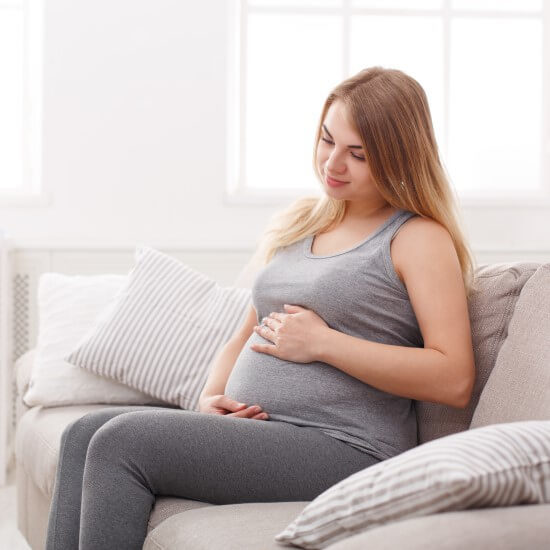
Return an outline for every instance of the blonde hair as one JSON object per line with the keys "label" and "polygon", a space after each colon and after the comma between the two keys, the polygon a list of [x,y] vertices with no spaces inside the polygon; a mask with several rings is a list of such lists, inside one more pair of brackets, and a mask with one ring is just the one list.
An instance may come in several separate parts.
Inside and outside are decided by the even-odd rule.
{"label": "blonde hair", "polygon": [[[361,139],[367,161],[376,187],[382,197],[393,207],[407,210],[436,221],[447,229],[453,241],[460,265],[467,297],[471,295],[474,286],[475,258],[467,243],[458,212],[458,201],[440,160],[426,94],[418,82],[400,70],[372,67],[363,70],[339,84],[329,95],[323,107],[315,138],[314,153],[314,170],[322,186],[323,179],[317,168],[316,155],[324,119],[329,108],[336,99],[344,103],[351,122]],[[278,249],[338,225],[344,217],[346,202],[325,195],[300,198],[285,209],[273,215],[258,242],[256,257],[262,265],[268,263]]]}

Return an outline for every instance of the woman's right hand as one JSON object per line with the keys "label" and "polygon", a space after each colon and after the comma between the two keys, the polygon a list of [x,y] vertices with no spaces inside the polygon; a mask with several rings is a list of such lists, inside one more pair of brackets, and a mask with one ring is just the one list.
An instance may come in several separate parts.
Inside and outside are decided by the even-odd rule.
{"label": "woman's right hand", "polygon": [[223,394],[216,394],[218,395],[204,396],[199,399],[199,412],[210,414],[226,415],[247,418],[266,420],[270,417],[258,406],[247,406],[236,401]]}

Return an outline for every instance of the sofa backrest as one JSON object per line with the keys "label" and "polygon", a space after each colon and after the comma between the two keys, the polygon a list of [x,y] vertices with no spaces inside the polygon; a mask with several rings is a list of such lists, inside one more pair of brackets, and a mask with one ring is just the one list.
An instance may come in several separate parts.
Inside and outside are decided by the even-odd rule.
{"label": "sofa backrest", "polygon": [[[416,401],[416,408],[418,424],[418,444],[453,433],[468,429],[481,394],[494,366],[499,352],[507,335],[507,330],[519,296],[525,284],[542,264],[537,262],[511,262],[479,265],[475,272],[475,288],[468,302],[476,367],[476,380],[471,400],[466,408],[460,409],[436,403],[421,401]],[[251,287],[261,266],[254,255],[240,272],[234,284],[238,286]]]}
{"label": "sofa backrest", "polygon": [[550,420],[550,263],[544,263],[526,282],[517,301],[513,315],[508,326],[507,336],[498,354],[495,365],[483,390],[470,425],[470,429],[498,423],[532,420]]}
{"label": "sofa backrest", "polygon": [[468,429],[481,394],[494,366],[500,349],[507,335],[507,330],[519,296],[525,284],[542,264],[535,262],[515,262],[511,263],[479,265],[475,272],[475,282],[476,288],[470,297],[468,304],[476,369],[476,379],[471,399],[467,407],[462,409],[436,403],[421,401],[416,402],[418,426],[418,444],[440,437]]}

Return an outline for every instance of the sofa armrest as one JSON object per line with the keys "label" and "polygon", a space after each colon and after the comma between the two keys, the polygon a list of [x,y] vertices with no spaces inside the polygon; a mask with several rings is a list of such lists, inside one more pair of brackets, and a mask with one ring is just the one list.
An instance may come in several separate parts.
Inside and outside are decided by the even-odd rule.
{"label": "sofa armrest", "polygon": [[17,393],[16,394],[16,424],[18,424],[21,417],[29,408],[24,402],[23,398],[28,388],[30,381],[36,353],[36,349],[33,348],[22,355],[15,363],[14,367]]}

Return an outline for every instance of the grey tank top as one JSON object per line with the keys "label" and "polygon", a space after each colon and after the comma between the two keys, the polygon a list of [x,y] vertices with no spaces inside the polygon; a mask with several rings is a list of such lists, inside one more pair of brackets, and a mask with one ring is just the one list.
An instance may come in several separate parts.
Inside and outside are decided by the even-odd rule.
{"label": "grey tank top", "polygon": [[[423,339],[405,287],[395,272],[390,254],[390,242],[400,225],[417,214],[399,209],[361,243],[339,253],[328,255],[314,255],[311,251],[313,235],[278,250],[272,260],[258,272],[252,287],[252,301],[258,314],[258,323],[272,312],[284,312],[283,303],[294,304],[314,311],[333,329],[357,337],[375,342],[412,347],[423,347]],[[252,343],[271,343],[254,331],[245,344],[232,369],[225,388],[225,395],[248,405],[259,404],[269,415],[271,420],[287,422],[299,426],[315,428],[381,460],[389,458],[417,445],[416,413],[413,400],[385,392],[363,382],[324,362],[296,363],[251,350]]]}

